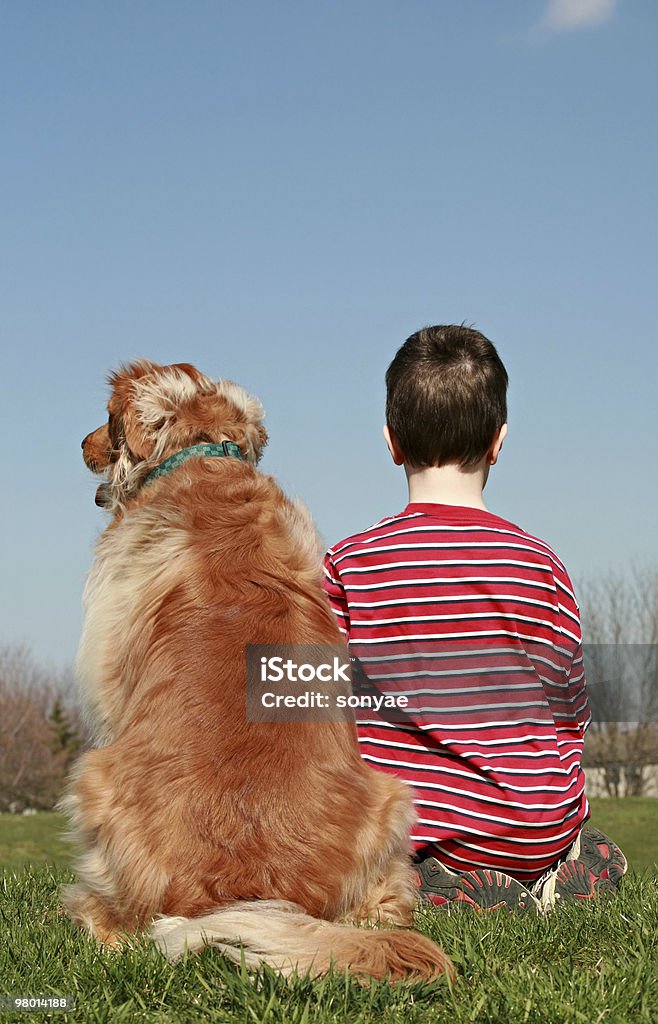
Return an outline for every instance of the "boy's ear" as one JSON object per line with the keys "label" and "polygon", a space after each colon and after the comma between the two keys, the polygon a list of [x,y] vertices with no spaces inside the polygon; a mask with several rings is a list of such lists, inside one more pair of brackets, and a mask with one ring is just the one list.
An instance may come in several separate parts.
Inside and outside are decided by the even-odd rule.
{"label": "boy's ear", "polygon": [[394,432],[393,432],[386,423],[383,428],[383,433],[387,446],[395,465],[402,465],[404,462],[404,457]]}
{"label": "boy's ear", "polygon": [[503,445],[504,440],[507,434],[507,423],[504,423],[496,434],[488,453],[488,463],[492,466],[496,464],[498,457]]}

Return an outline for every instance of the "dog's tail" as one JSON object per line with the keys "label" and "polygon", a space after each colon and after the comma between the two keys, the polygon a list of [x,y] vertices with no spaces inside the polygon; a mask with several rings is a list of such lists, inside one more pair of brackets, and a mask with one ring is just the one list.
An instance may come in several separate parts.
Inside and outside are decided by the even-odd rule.
{"label": "dog's tail", "polygon": [[151,927],[151,936],[168,959],[176,960],[188,949],[193,953],[210,944],[236,963],[244,962],[249,969],[267,964],[287,976],[292,973],[322,975],[332,968],[364,978],[399,980],[406,978],[432,979],[454,971],[452,963],[439,946],[423,935],[412,931],[358,927],[319,920],[308,915],[296,904],[280,900],[238,902],[218,909],[198,918],[164,917],[157,919]]}

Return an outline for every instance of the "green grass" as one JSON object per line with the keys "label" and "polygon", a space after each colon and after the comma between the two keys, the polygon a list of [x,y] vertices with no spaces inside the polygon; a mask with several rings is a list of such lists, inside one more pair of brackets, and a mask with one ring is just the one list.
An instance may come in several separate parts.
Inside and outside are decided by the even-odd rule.
{"label": "green grass", "polygon": [[592,823],[614,839],[624,852],[632,868],[641,871],[648,868],[658,872],[658,798],[627,798],[625,799],[600,799],[592,800]]}
{"label": "green grass", "polygon": [[[658,798],[628,798],[619,800],[603,799],[592,799],[592,823],[611,836],[624,851],[632,868],[640,872],[646,869],[656,870],[658,866]],[[69,865],[69,848],[61,838],[65,823],[62,817],[54,813],[41,813],[28,817],[0,814],[0,867],[16,868],[24,864],[48,862],[60,866]]]}
{"label": "green grass", "polygon": [[[69,995],[76,999],[76,1009],[66,1016],[38,1013],[35,1018],[71,1022],[209,1022],[213,1024],[332,1024],[346,1021],[367,1024],[467,1024],[627,1024],[658,1021],[658,883],[655,867],[658,857],[658,801],[636,799],[624,801],[594,801],[593,821],[624,847],[634,868],[646,867],[644,874],[630,873],[616,898],[563,906],[548,918],[435,911],[418,916],[418,927],[444,947],[457,966],[457,981],[392,987],[384,982],[364,987],[341,975],[314,982],[300,978],[287,983],[268,970],[252,976],[228,964],[213,949],[172,966],[145,940],[119,952],[104,951],[74,928],[58,909],[58,887],[71,878],[59,833],[63,821],[56,815],[45,814],[22,818],[0,815],[0,863],[6,870],[0,880],[0,995]],[[23,1013],[0,1013],[1,1024],[30,1020]]]}
{"label": "green grass", "polygon": [[26,864],[50,863],[62,866],[69,864],[70,854],[68,845],[61,838],[65,827],[65,819],[57,813],[42,812],[31,816],[0,814],[0,867],[14,869]]}
{"label": "green grass", "polygon": [[[549,918],[515,917],[500,913],[430,912],[423,915],[418,927],[442,943],[459,970],[453,987],[444,982],[393,987],[383,982],[364,987],[340,974],[314,983],[303,978],[287,983],[268,970],[252,976],[228,964],[212,949],[171,966],[145,941],[118,952],[102,951],[58,913],[57,885],[69,878],[68,872],[45,865],[5,875],[0,884],[0,908],[4,932],[0,950],[0,989],[13,995],[67,995],[75,999],[77,1008],[59,1021],[84,1022],[184,1022],[296,1024],[352,1022],[432,1024],[626,1024],[655,1021],[658,1004],[658,883],[651,875],[630,877],[616,899],[562,907]],[[30,1018],[10,1011],[1,1017],[9,1024]],[[39,1018],[56,1019],[56,1014],[38,1014]]]}

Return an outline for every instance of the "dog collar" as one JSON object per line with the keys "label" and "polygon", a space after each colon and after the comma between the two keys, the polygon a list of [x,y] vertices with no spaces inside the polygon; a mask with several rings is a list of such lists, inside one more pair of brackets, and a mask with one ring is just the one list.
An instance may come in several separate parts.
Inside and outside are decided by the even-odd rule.
{"label": "dog collar", "polygon": [[165,460],[148,474],[144,481],[144,485],[169,473],[193,457],[233,457],[243,461],[247,461],[236,442],[226,440],[218,444],[210,443],[197,444],[181,450]]}

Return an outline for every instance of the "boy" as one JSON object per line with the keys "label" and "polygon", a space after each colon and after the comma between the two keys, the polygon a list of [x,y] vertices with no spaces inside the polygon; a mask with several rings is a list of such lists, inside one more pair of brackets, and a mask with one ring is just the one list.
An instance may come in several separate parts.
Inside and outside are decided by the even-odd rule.
{"label": "boy", "polygon": [[404,511],[332,547],[325,557],[325,589],[356,663],[355,692],[363,695],[405,695],[406,709],[395,713],[367,710],[383,703],[365,700],[356,718],[362,755],[371,765],[399,776],[413,786],[418,820],[412,834],[421,895],[438,906],[457,900],[480,908],[549,909],[559,897],[589,897],[615,887],[627,867],[622,852],[601,833],[582,827],[589,815],[581,757],[589,715],[583,668],[579,611],[567,571],[548,545],[486,509],[482,494],[491,467],[497,462],[507,430],[507,373],[493,345],[480,332],[461,326],[435,326],[412,335],[399,350],[387,372],[386,442],[395,464],[405,466],[410,502]]}

